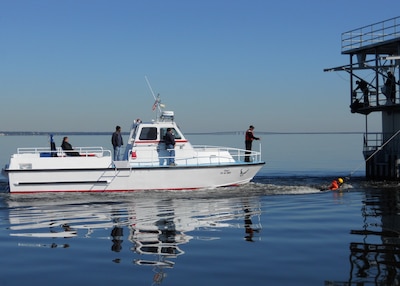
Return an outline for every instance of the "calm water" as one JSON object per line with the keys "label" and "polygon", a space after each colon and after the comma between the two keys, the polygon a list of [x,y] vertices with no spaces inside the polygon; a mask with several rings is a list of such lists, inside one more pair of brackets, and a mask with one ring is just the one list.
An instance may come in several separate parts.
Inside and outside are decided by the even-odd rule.
{"label": "calm water", "polygon": [[[298,134],[263,138],[263,153],[268,164],[252,182],[241,187],[183,192],[145,192],[109,194],[56,194],[12,195],[0,192],[0,235],[1,251],[0,286],[21,285],[33,282],[38,285],[218,285],[399,285],[400,188],[397,184],[366,182],[354,172],[362,161],[360,142],[354,143],[356,135],[346,135],[341,140],[324,135],[305,138]],[[337,175],[346,177],[345,189],[341,192],[320,191]],[[17,142],[27,138],[0,138],[2,150],[1,159],[7,158]],[[214,145],[240,145],[242,138],[237,136],[216,136]],[[78,136],[70,139],[75,147],[94,141],[108,143],[109,139],[95,136],[85,138]],[[22,147],[36,145],[34,141],[44,142],[48,139],[32,137],[28,140],[30,144],[17,144]],[[197,143],[204,144],[204,136],[196,137]],[[306,142],[313,150],[298,146]]]}

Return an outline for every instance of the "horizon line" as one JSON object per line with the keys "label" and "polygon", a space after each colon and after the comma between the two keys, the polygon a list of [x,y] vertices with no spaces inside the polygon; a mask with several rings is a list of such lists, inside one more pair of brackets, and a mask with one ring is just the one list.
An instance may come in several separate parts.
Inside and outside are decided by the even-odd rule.
{"label": "horizon line", "polygon": [[[35,135],[110,135],[114,132],[106,131],[71,131],[67,132],[61,131],[55,131],[51,132],[47,131],[0,131],[0,136],[17,136],[30,135],[34,136]],[[289,131],[259,131],[255,134],[270,135],[289,135],[294,134],[305,135],[330,134],[365,134],[365,132],[357,131],[297,131],[293,132]],[[206,132],[186,132],[183,134],[194,135],[244,135],[246,131],[214,131]],[[122,132],[123,135],[129,135],[131,132]],[[383,133],[381,132],[368,132],[371,133]]]}

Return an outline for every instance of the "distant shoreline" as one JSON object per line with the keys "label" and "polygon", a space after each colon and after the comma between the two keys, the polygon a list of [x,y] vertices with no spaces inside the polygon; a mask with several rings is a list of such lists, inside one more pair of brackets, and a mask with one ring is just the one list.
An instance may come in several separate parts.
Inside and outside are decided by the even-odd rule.
{"label": "distant shoreline", "polygon": [[[54,132],[32,131],[0,131],[0,136],[47,136],[51,134],[55,136],[59,136],[62,135],[66,136],[77,135],[111,135],[113,132],[78,132],[74,131],[68,132]],[[257,132],[257,134],[262,135],[297,135],[295,134],[302,135],[319,135],[324,134],[328,135],[333,134],[331,135],[340,134],[364,134],[364,132]],[[222,131],[220,132],[185,132],[186,135],[244,135],[245,131]],[[123,135],[129,135],[129,132],[122,132]]]}

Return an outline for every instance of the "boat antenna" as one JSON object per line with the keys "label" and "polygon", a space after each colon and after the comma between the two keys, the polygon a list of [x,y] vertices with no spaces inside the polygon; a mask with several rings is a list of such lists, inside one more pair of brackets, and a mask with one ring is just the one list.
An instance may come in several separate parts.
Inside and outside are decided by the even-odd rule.
{"label": "boat antenna", "polygon": [[[155,101],[153,105],[153,112],[156,108],[157,109],[157,113],[160,112],[161,114],[161,108],[160,104],[161,100],[160,101],[160,97],[159,93],[156,97],[155,95],[148,79],[146,75],[145,77],[146,81],[149,88]],[[156,117],[158,117],[158,114],[156,114]]]}
{"label": "boat antenna", "polygon": [[154,93],[147,77],[146,75],[145,78],[145,79],[150,90],[153,96],[154,100],[156,100],[156,97]]}

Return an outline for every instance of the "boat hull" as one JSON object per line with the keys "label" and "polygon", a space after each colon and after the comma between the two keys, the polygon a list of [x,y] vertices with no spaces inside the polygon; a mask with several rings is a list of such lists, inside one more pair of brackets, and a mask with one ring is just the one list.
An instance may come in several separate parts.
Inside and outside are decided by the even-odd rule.
{"label": "boat hull", "polygon": [[59,192],[101,192],[153,190],[187,190],[213,188],[243,184],[249,182],[263,166],[265,162],[259,162],[255,163],[197,166],[175,166],[145,167],[131,168],[127,167],[123,168],[93,168],[71,169],[37,169],[15,170],[7,170],[9,181],[9,189],[11,193]]}

